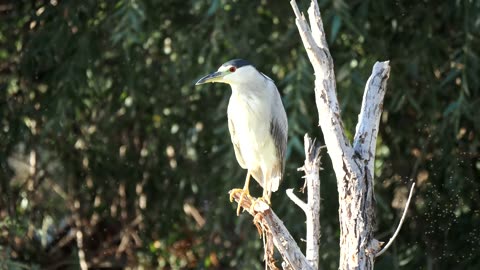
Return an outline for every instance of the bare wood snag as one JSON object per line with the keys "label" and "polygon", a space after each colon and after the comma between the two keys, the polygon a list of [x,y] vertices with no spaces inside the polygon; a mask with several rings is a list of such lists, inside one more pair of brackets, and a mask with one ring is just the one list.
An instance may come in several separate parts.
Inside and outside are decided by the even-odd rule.
{"label": "bare wood snag", "polygon": [[[374,236],[375,207],[374,192],[374,163],[379,123],[383,108],[383,102],[390,71],[389,61],[375,63],[370,76],[366,84],[353,143],[346,137],[337,96],[333,61],[328,47],[318,4],[316,0],[312,0],[308,12],[308,21],[298,8],[296,1],[292,0],[291,5],[296,17],[295,21],[301,38],[315,73],[315,94],[320,126],[325,139],[325,143],[335,172],[339,197],[340,247],[339,269],[373,269],[375,259],[387,249],[398,233],[403,222],[413,191],[413,185],[399,226],[387,245],[382,250],[382,244]],[[320,231],[320,148],[306,134],[305,139],[305,164],[299,169],[305,172],[308,199],[306,203],[295,195],[292,189],[287,190],[287,196],[306,213],[307,246],[305,257],[281,221],[267,204],[261,203],[251,208],[251,200],[240,200],[239,196],[233,196],[237,202],[241,201],[243,208],[248,209],[254,218],[254,222],[265,237],[267,263],[273,270],[275,266],[272,262],[272,242],[276,247],[284,259],[283,267],[287,269],[319,269]]]}

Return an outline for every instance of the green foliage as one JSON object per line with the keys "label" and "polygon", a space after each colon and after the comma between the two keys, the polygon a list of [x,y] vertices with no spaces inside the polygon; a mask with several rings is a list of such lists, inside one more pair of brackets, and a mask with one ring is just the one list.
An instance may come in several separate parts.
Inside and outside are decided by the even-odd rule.
{"label": "green foliage", "polygon": [[[303,161],[302,137],[307,132],[321,140],[313,92],[313,73],[300,40],[288,1],[176,1],[172,0],[72,1],[53,0],[49,1],[5,1],[0,6],[0,148],[0,267],[27,269],[55,267],[79,267],[77,230],[83,233],[83,249],[90,267],[139,265],[169,269],[262,269],[262,246],[249,216],[235,217],[235,206],[228,201],[227,191],[242,185],[245,173],[235,161],[226,125],[226,108],[230,90],[222,85],[194,87],[196,80],[230,58],[246,58],[275,80],[284,98],[290,128],[286,177],[279,192],[273,195],[273,206],[299,243],[305,232],[302,213],[284,196],[284,189],[303,185],[297,169]],[[348,135],[352,138],[365,83],[375,61],[390,59],[392,67],[381,124],[376,164],[377,236],[384,241],[389,239],[405,202],[408,182],[416,180],[418,187],[407,221],[392,249],[377,262],[377,269],[404,269],[475,269],[480,267],[478,243],[480,239],[480,162],[478,158],[480,121],[476,110],[479,106],[480,1],[405,1],[389,2],[320,0],[323,19],[335,64],[338,91]],[[336,185],[328,157],[324,153],[322,177],[322,213],[321,263],[325,270],[338,266],[338,220]],[[304,11],[308,3],[301,1]],[[261,192],[252,187],[254,195]]]}

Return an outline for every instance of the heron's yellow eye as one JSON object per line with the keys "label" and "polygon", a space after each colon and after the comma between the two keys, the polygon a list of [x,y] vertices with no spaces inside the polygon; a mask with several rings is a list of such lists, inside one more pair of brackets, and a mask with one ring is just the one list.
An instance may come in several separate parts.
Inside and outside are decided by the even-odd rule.
{"label": "heron's yellow eye", "polygon": [[233,73],[234,72],[236,71],[236,67],[232,66],[229,68],[229,71]]}

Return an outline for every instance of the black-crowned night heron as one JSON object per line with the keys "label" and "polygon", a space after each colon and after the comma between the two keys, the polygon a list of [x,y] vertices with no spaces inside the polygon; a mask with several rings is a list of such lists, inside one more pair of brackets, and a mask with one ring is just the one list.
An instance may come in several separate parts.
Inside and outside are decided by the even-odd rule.
{"label": "black-crowned night heron", "polygon": [[[280,95],[273,81],[247,61],[240,58],[223,63],[217,71],[203,77],[195,85],[218,82],[230,84],[232,91],[228,106],[228,125],[237,161],[243,169],[248,169],[244,188],[232,190],[231,196],[234,192],[242,192],[240,199],[245,195],[249,197],[249,181],[251,175],[263,187],[263,199],[270,204],[271,193],[277,191],[283,175],[287,142],[288,125],[286,113],[282,103]],[[236,212],[240,213],[240,201]]]}

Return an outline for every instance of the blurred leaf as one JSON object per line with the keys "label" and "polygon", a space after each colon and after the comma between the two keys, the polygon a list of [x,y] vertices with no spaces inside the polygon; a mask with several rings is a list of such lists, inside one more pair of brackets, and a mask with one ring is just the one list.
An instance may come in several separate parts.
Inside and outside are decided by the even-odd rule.
{"label": "blurred leaf", "polygon": [[455,101],[455,102],[450,103],[445,110],[444,109],[443,115],[446,116],[453,112],[454,111],[458,110],[460,104],[459,101]]}
{"label": "blurred leaf", "polygon": [[216,12],[220,5],[220,0],[212,0],[211,4],[207,12],[207,16],[211,16]]}
{"label": "blurred leaf", "polygon": [[454,81],[454,79],[458,77],[460,73],[460,70],[456,69],[451,69],[453,70],[450,70],[446,77],[443,79],[440,85],[442,87],[446,86],[445,85]]}
{"label": "blurred leaf", "polygon": [[333,44],[336,39],[340,29],[342,25],[342,21],[341,17],[335,15],[332,20],[331,31],[330,39],[329,43],[332,44]]}

